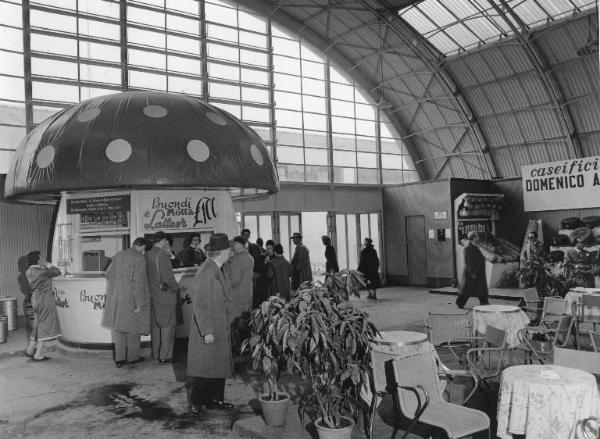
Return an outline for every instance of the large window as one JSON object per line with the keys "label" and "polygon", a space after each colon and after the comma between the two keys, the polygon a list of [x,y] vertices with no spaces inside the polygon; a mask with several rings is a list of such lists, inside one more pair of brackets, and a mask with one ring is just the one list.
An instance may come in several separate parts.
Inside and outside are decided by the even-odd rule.
{"label": "large window", "polygon": [[[275,159],[281,181],[351,184],[396,184],[417,180],[413,164],[392,124],[363,90],[341,73],[334,61],[295,35],[289,34],[266,17],[254,14],[231,0],[129,0],[125,3],[101,0],[32,0],[27,7],[17,0],[0,0],[0,173],[6,172],[14,149],[29,129],[67,106],[97,96],[128,90],[155,90],[192,95],[218,106],[244,121],[264,139]],[[30,22],[30,38],[23,38],[23,17]],[[24,60],[29,48],[31,55]]]}

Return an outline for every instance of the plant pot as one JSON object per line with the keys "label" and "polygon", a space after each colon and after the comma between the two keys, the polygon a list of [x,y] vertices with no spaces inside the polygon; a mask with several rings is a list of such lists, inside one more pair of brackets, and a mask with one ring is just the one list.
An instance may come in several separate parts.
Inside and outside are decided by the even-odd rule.
{"label": "plant pot", "polygon": [[322,422],[322,418],[317,419],[315,422],[315,426],[317,430],[320,439],[350,439],[351,437],[352,431],[354,424],[352,420],[346,417],[342,417],[342,423],[344,426],[340,428],[334,429],[326,427]]}
{"label": "plant pot", "polygon": [[266,424],[270,426],[283,426],[285,422],[290,396],[286,394],[279,394],[280,399],[275,401],[268,399],[268,394],[259,395],[259,400],[264,418]]}

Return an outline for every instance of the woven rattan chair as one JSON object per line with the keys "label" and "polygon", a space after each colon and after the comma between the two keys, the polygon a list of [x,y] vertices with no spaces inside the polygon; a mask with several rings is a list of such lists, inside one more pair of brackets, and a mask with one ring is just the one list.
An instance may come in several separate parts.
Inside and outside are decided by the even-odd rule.
{"label": "woven rattan chair", "polygon": [[[394,414],[396,419],[400,411],[411,421],[403,436],[405,438],[418,422],[438,427],[444,430],[450,439],[465,437],[486,429],[490,435],[490,421],[486,414],[478,410],[467,408],[444,401],[437,387],[438,375],[433,352],[426,352],[395,359],[394,364],[395,373],[398,384],[396,396],[394,400]],[[392,439],[394,438],[398,429],[395,424]]]}
{"label": "woven rattan chair", "polygon": [[600,352],[600,332],[592,331],[590,331],[589,334],[591,339],[593,350],[596,352]]}
{"label": "woven rattan chair", "polygon": [[570,313],[571,310],[567,310],[567,302],[563,298],[557,297],[551,296],[553,297],[544,297],[544,303],[541,318],[538,326],[544,326],[550,328],[556,326],[563,315]]}
{"label": "woven rattan chair", "polygon": [[523,351],[530,364],[534,358],[541,364],[550,360],[555,346],[565,347],[569,341],[573,320],[572,316],[565,315],[560,318],[558,325],[554,328],[550,328],[539,326],[532,326],[521,329],[518,334],[518,338],[520,343],[516,348]]}

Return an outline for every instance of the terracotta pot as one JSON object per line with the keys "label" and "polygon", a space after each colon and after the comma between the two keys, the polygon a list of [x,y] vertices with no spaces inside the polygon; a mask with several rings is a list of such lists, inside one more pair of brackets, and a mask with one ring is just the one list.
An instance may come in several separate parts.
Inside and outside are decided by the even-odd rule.
{"label": "terracotta pot", "polygon": [[275,401],[270,400],[268,394],[264,394],[259,396],[259,400],[265,422],[268,426],[284,426],[290,397],[288,394],[279,394],[280,399]]}
{"label": "terracotta pot", "polygon": [[345,426],[340,428],[334,429],[326,427],[322,421],[322,418],[317,419],[315,422],[315,426],[317,430],[320,439],[351,439],[352,431],[354,424],[352,420],[346,417],[342,417],[342,422]]}

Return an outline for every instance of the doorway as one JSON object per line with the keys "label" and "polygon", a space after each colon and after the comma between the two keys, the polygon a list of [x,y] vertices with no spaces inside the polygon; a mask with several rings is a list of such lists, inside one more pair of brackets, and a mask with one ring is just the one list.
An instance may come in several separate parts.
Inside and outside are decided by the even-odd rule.
{"label": "doorway", "polygon": [[408,283],[412,286],[425,286],[427,282],[427,265],[426,246],[425,225],[424,216],[406,216],[406,237],[407,253],[408,275]]}

